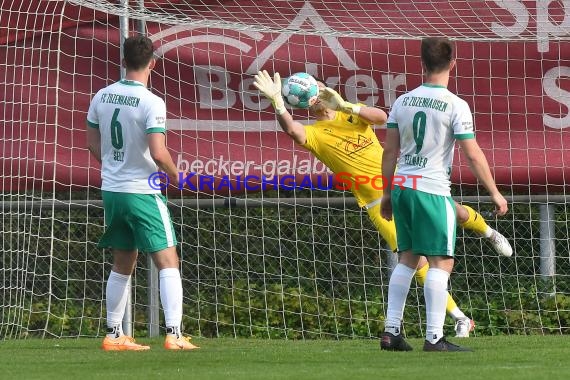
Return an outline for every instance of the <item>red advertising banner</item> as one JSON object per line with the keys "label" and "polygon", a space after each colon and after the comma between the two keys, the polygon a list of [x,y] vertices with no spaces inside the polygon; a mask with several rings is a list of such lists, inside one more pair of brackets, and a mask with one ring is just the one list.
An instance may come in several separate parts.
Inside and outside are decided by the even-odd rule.
{"label": "red advertising banner", "polygon": [[[310,28],[331,33],[311,34],[260,32],[253,28],[235,28],[231,23],[269,22],[250,13],[254,5],[260,12],[273,1],[222,2],[202,11],[201,17],[215,17],[229,23],[216,27],[199,24],[171,25],[147,23],[147,34],[155,43],[160,60],[151,79],[151,90],[165,99],[168,111],[168,143],[178,168],[233,181],[247,175],[278,177],[286,175],[315,177],[327,175],[327,168],[294,143],[280,130],[270,104],[252,87],[253,75],[261,68],[284,75],[303,70],[325,79],[329,85],[336,88],[348,99],[388,110],[396,97],[422,83],[418,38],[387,39],[366,37],[366,33],[429,33],[468,37],[457,42],[457,67],[449,87],[472,106],[478,142],[485,152],[499,184],[523,191],[563,190],[570,172],[566,151],[570,144],[570,40],[553,40],[569,29],[570,17],[559,1],[538,9],[538,2],[489,2],[495,7],[489,12],[474,12],[471,1],[440,2],[442,9],[420,9],[398,3],[365,5],[375,9],[364,11],[358,1],[345,4],[299,1],[290,2],[291,10],[282,11],[276,23],[290,31],[308,24]],[[85,147],[85,118],[90,99],[97,90],[119,79],[119,45],[118,20],[103,13],[68,5],[48,23],[24,22],[14,16],[2,19],[0,33],[0,96],[4,97],[0,113],[2,125],[0,192],[38,188],[79,189],[100,184],[100,173]],[[475,185],[475,179],[457,153],[451,181],[465,185]],[[373,10],[370,25],[356,24],[349,28],[362,34],[344,38],[333,32],[346,30],[349,20],[362,19]],[[310,121],[306,112],[294,111],[294,117],[303,122]],[[177,11],[196,12],[186,4]],[[382,142],[384,133],[380,127],[377,134]],[[471,40],[478,36],[487,36],[487,40]],[[536,36],[523,42],[517,38]],[[23,27],[35,33],[21,33]],[[535,21],[545,19],[546,26]]]}

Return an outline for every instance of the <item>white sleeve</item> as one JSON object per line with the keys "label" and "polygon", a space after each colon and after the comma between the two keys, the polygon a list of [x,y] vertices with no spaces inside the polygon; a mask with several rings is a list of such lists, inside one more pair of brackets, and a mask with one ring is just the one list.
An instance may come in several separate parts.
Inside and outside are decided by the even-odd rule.
{"label": "white sleeve", "polygon": [[455,102],[452,113],[451,118],[452,127],[454,132],[454,137],[457,139],[469,139],[474,138],[473,117],[469,105],[464,100],[460,100]]}
{"label": "white sleeve", "polygon": [[99,119],[96,111],[97,105],[100,103],[101,93],[99,90],[95,95],[90,103],[90,104],[87,115],[87,122],[89,126],[96,128],[98,128],[99,124]]}
{"label": "white sleeve", "polygon": [[166,131],[166,106],[164,101],[160,98],[156,97],[153,101],[148,110],[145,125],[146,133],[158,133]]}

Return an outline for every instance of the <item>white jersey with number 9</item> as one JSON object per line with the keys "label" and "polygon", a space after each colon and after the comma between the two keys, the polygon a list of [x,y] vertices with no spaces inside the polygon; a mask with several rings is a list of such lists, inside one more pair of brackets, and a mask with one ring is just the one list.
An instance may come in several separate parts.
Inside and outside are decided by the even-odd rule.
{"label": "white jersey with number 9", "polygon": [[392,106],[387,123],[388,128],[397,128],[400,135],[400,156],[398,162],[397,174],[408,178],[409,175],[422,177],[418,179],[411,177],[405,181],[404,186],[426,192],[439,195],[450,196],[450,177],[453,160],[455,140],[474,138],[473,123],[473,118],[468,104],[443,86],[425,84],[399,97]]}

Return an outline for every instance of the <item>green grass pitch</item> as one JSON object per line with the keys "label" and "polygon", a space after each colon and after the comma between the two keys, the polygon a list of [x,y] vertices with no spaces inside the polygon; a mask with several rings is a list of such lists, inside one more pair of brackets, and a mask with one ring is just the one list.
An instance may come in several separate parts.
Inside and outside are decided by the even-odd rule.
{"label": "green grass pitch", "polygon": [[570,378],[570,336],[498,336],[449,340],[473,348],[475,352],[463,353],[424,353],[421,349],[423,340],[409,339],[414,348],[414,352],[380,352],[378,340],[325,340],[303,341],[242,339],[193,339],[202,349],[189,352],[170,352],[162,349],[162,339],[136,339],[152,346],[151,350],[144,352],[105,352],[99,349],[101,339],[37,339],[0,341],[0,379],[224,379],[287,379],[302,380],[307,379],[348,380],[367,379],[486,379],[546,379],[550,380]]}

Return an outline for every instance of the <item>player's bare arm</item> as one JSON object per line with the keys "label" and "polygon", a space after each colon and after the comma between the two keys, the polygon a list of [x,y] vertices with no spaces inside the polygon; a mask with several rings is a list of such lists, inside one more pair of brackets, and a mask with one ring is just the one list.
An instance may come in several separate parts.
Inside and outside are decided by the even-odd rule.
{"label": "player's bare arm", "polygon": [[87,145],[89,150],[95,159],[100,163],[102,162],[101,157],[101,138],[99,129],[87,126]]}
{"label": "player's bare arm", "polygon": [[361,106],[360,112],[359,113],[359,117],[367,121],[371,124],[380,126],[385,124],[387,120],[387,116],[386,112],[378,108],[374,107],[365,106]]}
{"label": "player's bare arm", "polygon": [[164,133],[150,133],[147,135],[147,139],[149,146],[150,153],[152,158],[160,169],[166,173],[172,182],[176,184],[178,180],[178,170],[172,159],[172,158],[166,146],[166,137]]}
{"label": "player's bare arm", "polygon": [[464,140],[458,140],[458,141],[463,153],[467,160],[471,170],[478,179],[488,191],[492,200],[496,207],[495,213],[500,216],[505,215],[508,210],[507,202],[497,188],[491,172],[486,158],[475,139],[466,139]]}
{"label": "player's bare arm", "polygon": [[386,182],[384,188],[384,192],[381,203],[381,215],[387,220],[392,220],[392,214],[391,192],[392,188],[391,183],[395,171],[400,148],[400,136],[397,128],[388,128],[386,135],[385,144],[382,160],[382,173]]}
{"label": "player's bare arm", "polygon": [[290,113],[286,111],[284,114],[277,115],[277,119],[280,125],[284,132],[288,134],[296,143],[301,144],[306,144],[306,135],[304,125],[299,122],[295,121]]}
{"label": "player's bare arm", "polygon": [[271,101],[277,115],[277,119],[282,129],[286,133],[298,144],[304,144],[306,141],[306,136],[303,124],[295,121],[285,107],[284,101],[281,92],[281,81],[280,74],[276,72],[273,79],[266,70],[258,72],[254,79],[254,85],[267,99]]}
{"label": "player's bare arm", "polygon": [[344,113],[357,115],[361,118],[373,125],[382,125],[386,123],[387,119],[387,113],[380,109],[375,107],[369,107],[365,105],[351,103],[343,99],[341,95],[330,87],[326,87],[319,93],[319,100],[323,102],[327,107]]}

